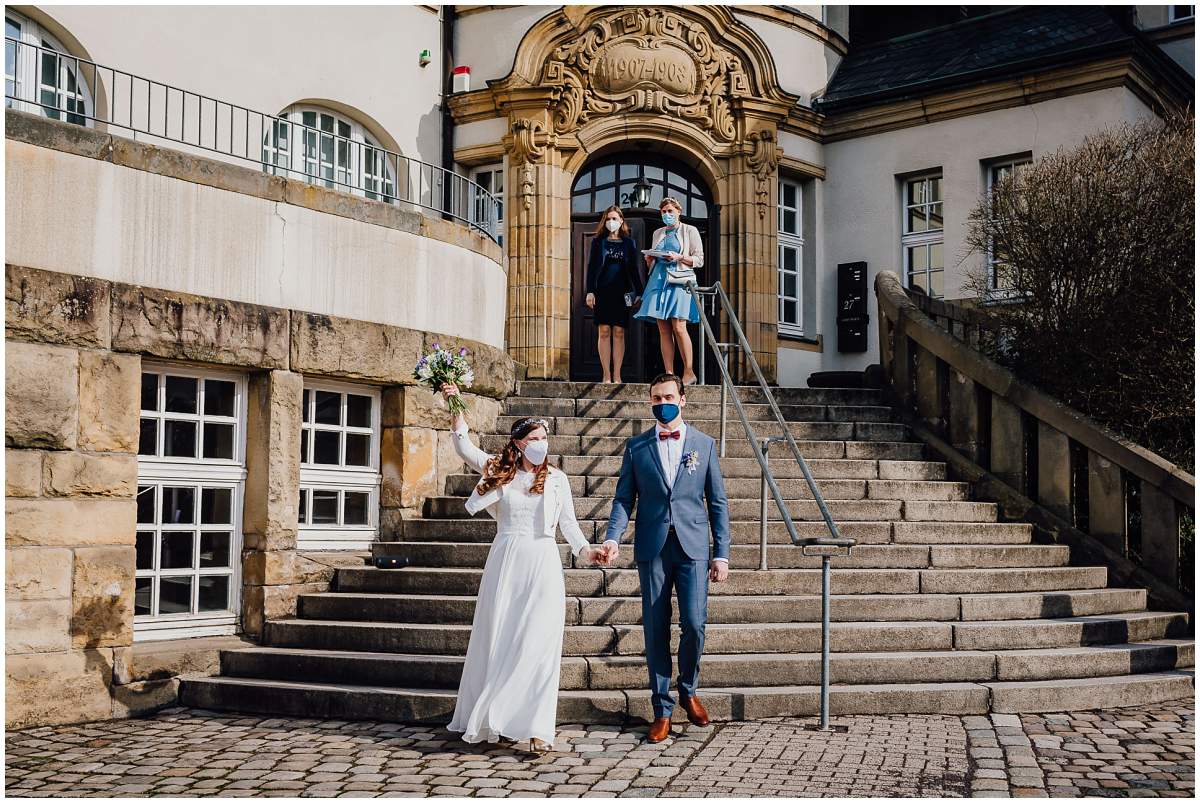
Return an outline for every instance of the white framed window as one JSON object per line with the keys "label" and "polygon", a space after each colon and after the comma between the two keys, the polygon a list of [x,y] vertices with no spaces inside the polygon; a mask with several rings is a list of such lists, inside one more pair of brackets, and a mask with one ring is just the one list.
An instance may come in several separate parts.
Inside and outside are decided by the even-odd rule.
{"label": "white framed window", "polygon": [[778,304],[778,327],[781,334],[805,335],[803,273],[803,256],[804,248],[802,187],[797,181],[781,178],[778,185]]}
{"label": "white framed window", "polygon": [[5,16],[6,41],[5,94],[6,107],[80,125],[90,125],[94,107],[88,85],[84,80],[80,60],[73,56],[53,37],[33,21],[20,14],[6,9]]}
{"label": "white framed window", "polygon": [[327,109],[315,106],[292,106],[282,112],[264,137],[262,161],[266,172],[357,194],[371,199],[392,202],[396,200],[396,158],[379,146],[360,124]]}
{"label": "white framed window", "polygon": [[1169,9],[1169,22],[1173,23],[1193,19],[1195,15],[1194,12],[1194,5],[1172,5],[1168,7]]}
{"label": "white framed window", "polygon": [[481,196],[473,199],[471,212],[473,223],[486,227],[493,216],[494,231],[498,244],[503,245],[504,221],[504,194],[505,188],[503,164],[494,164],[476,168],[471,171],[470,178],[478,184],[480,188],[490,193],[495,197],[494,212],[488,209],[488,200]]}
{"label": "white framed window", "polygon": [[[987,185],[986,190],[989,199],[995,185],[1009,176],[1015,176],[1031,163],[1031,159],[1028,155],[1001,159],[985,164],[986,180]],[[988,295],[989,299],[996,299],[1007,296],[1009,288],[1001,287],[999,278],[1004,265],[1003,258],[997,255],[989,241],[986,255],[987,265]]]}
{"label": "white framed window", "polygon": [[233,634],[239,624],[240,588],[241,523],[245,475],[246,381],[243,375],[146,362],[142,372],[138,474],[134,627],[137,640]]}
{"label": "white framed window", "polygon": [[903,212],[901,249],[907,286],[935,297],[942,297],[944,290],[944,246],[942,180],[940,172],[923,176],[906,178],[903,182]]}
{"label": "white framed window", "polygon": [[378,389],[363,386],[307,380],[303,391],[300,455],[299,545],[305,548],[328,549],[360,549],[368,547],[377,538],[380,478],[379,455],[381,393]]}

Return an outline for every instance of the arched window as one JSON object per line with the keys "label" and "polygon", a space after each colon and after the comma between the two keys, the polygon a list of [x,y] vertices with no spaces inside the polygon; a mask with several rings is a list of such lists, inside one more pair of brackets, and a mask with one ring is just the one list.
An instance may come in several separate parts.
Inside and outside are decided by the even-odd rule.
{"label": "arched window", "polygon": [[572,191],[572,215],[598,214],[611,205],[616,205],[626,209],[638,208],[634,193],[635,186],[641,181],[651,186],[645,207],[656,211],[662,198],[670,196],[679,199],[683,207],[684,217],[706,219],[709,215],[711,196],[703,181],[691,168],[673,159],[651,154],[622,153],[589,163],[576,179]]}
{"label": "arched window", "polygon": [[91,95],[86,82],[81,79],[80,61],[35,22],[15,12],[5,10],[6,36],[5,107],[41,114],[53,119],[84,125],[90,124],[93,107]]}
{"label": "arched window", "polygon": [[396,200],[395,178],[397,157],[383,149],[365,130],[361,124],[325,108],[306,106],[291,106],[271,122],[271,130],[265,135],[262,156],[264,168],[268,173],[294,178],[365,196],[372,199],[392,202]]}

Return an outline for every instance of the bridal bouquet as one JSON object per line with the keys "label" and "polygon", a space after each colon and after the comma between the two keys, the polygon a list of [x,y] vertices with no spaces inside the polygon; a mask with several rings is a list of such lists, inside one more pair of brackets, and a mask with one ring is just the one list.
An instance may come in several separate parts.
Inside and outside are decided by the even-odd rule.
{"label": "bridal bouquet", "polygon": [[[454,351],[441,347],[435,342],[430,353],[421,357],[414,370],[413,375],[420,385],[426,386],[436,393],[440,393],[442,383],[452,383],[461,389],[471,386],[474,378],[473,371],[467,359],[468,350],[464,347]],[[451,413],[465,413],[467,409],[466,405],[459,395],[450,395],[448,399],[448,406]]]}

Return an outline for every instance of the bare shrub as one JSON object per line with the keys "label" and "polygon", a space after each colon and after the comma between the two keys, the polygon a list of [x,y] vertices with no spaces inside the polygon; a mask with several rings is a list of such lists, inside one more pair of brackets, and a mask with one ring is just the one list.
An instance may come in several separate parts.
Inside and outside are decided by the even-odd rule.
{"label": "bare shrub", "polygon": [[[985,304],[980,311],[992,319],[1004,334],[988,347],[994,357],[1024,379],[1125,436],[1192,471],[1194,466],[1194,183],[1195,117],[1190,113],[1115,127],[1090,136],[1078,148],[1047,154],[1003,181],[970,214],[967,244],[981,255],[992,249],[997,258],[997,286],[1010,300]],[[969,273],[968,286],[981,298],[989,296],[988,270],[982,265]]]}

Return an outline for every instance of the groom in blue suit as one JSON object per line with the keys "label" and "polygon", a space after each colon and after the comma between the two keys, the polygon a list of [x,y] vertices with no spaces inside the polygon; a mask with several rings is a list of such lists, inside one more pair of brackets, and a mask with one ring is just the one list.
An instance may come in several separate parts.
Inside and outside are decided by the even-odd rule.
{"label": "groom in blue suit", "polygon": [[653,413],[658,425],[627,440],[603,549],[607,565],[615,559],[636,502],[638,510],[634,531],[634,553],[638,568],[642,598],[642,620],[654,715],[648,738],[653,743],[668,737],[674,700],[670,694],[671,656],[671,590],[676,589],[679,602],[681,634],[678,683],[680,702],[693,725],[708,725],[708,715],[696,694],[707,613],[708,579],[719,583],[727,579],[730,547],[728,504],[714,439],[683,422],[682,410],[686,403],[680,378],[670,373],[658,376],[649,387]]}

